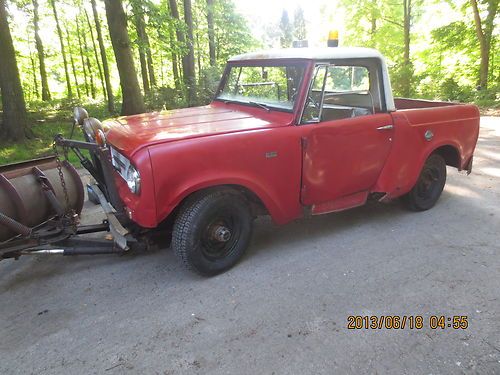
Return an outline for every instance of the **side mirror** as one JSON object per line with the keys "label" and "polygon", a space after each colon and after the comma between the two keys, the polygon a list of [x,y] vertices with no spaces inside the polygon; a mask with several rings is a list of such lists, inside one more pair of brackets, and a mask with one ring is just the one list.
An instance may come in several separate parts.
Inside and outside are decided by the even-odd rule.
{"label": "side mirror", "polygon": [[74,119],[75,123],[79,125],[83,125],[85,119],[89,118],[89,115],[87,111],[82,107],[75,107],[73,111]]}

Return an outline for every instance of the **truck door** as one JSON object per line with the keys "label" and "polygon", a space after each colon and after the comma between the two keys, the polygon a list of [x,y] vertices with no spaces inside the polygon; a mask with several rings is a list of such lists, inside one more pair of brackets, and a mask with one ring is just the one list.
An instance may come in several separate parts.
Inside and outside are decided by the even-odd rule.
{"label": "truck door", "polygon": [[315,213],[321,213],[339,210],[363,204],[369,190],[376,182],[390,151],[394,132],[392,118],[389,113],[383,113],[382,98],[378,84],[371,83],[369,79],[377,79],[377,70],[375,66],[372,72],[370,67],[347,65],[322,64],[317,66],[302,118],[303,136],[303,165],[301,201],[304,205],[313,205],[321,208]]}

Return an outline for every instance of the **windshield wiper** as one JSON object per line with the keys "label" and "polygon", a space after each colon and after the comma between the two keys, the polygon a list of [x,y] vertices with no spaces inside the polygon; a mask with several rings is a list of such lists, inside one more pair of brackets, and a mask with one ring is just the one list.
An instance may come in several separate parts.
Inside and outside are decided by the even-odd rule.
{"label": "windshield wiper", "polygon": [[238,101],[226,99],[218,98],[217,99],[222,101],[225,104],[233,104],[238,103]]}
{"label": "windshield wiper", "polygon": [[217,98],[217,99],[222,101],[225,104],[248,104],[254,106],[259,107],[266,110],[268,112],[272,111],[271,110],[271,109],[268,105],[261,103],[253,101],[243,101],[227,99]]}
{"label": "windshield wiper", "polygon": [[257,102],[253,101],[248,101],[248,104],[252,105],[257,106],[264,109],[268,112],[272,111],[270,110],[272,109],[268,106],[262,103]]}

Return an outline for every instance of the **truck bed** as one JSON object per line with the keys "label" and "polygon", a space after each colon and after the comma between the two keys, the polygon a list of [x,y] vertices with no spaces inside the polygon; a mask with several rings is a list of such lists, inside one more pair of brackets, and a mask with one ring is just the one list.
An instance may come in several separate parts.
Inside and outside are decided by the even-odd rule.
{"label": "truck bed", "polygon": [[453,106],[460,105],[460,103],[453,102],[435,101],[420,99],[398,98],[394,98],[395,105],[397,110],[417,109],[424,108],[431,108],[438,107]]}

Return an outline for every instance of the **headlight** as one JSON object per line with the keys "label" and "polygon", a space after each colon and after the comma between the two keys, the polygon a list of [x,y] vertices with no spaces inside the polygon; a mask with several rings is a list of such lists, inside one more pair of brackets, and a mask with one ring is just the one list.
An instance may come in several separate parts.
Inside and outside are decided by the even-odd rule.
{"label": "headlight", "polygon": [[129,188],[131,192],[135,194],[139,194],[140,192],[141,179],[139,173],[133,165],[130,165],[128,168],[126,177],[126,181]]}

